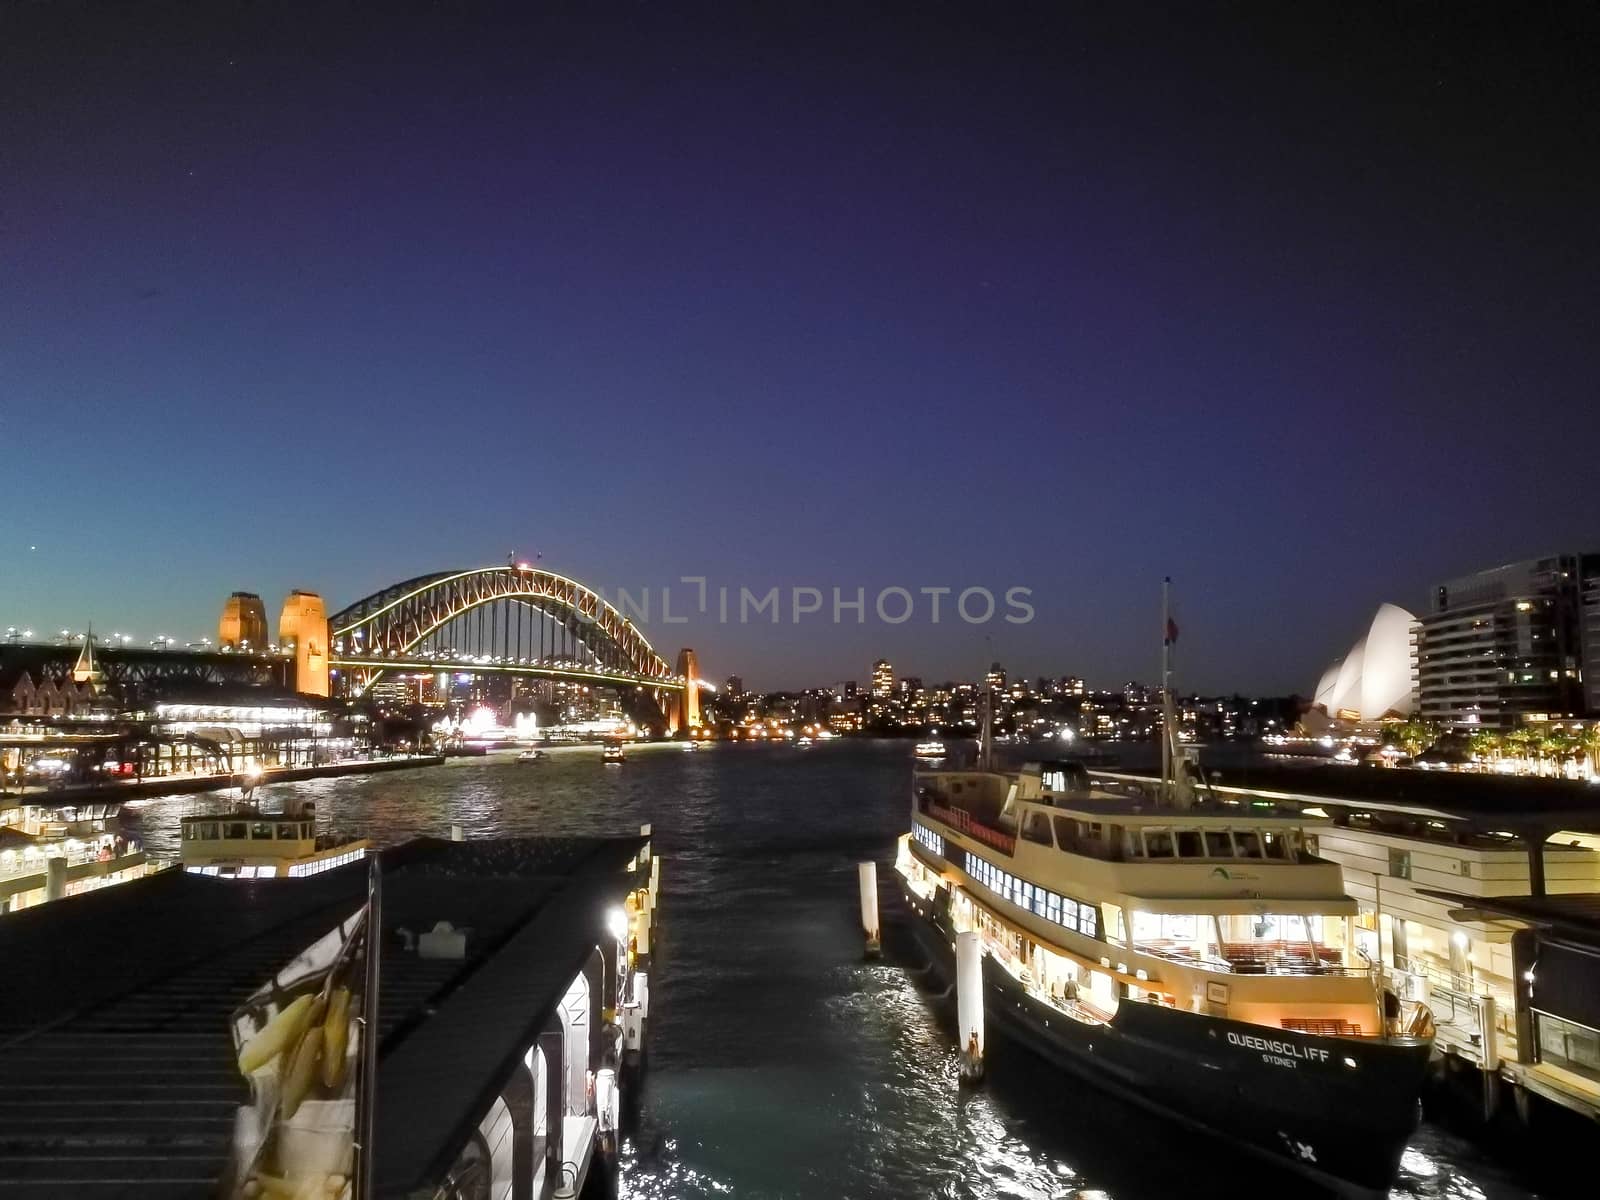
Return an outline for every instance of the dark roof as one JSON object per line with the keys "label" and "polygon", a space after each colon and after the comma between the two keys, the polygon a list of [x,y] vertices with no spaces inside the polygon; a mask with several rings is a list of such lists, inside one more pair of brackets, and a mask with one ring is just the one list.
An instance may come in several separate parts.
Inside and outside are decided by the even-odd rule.
{"label": "dark roof", "polygon": [[1600,893],[1576,893],[1540,896],[1474,896],[1444,891],[1418,889],[1419,893],[1479,912],[1523,921],[1533,925],[1547,926],[1577,936],[1600,945]]}
{"label": "dark roof", "polygon": [[1210,780],[1219,786],[1282,793],[1350,807],[1388,808],[1443,820],[1463,821],[1494,829],[1565,828],[1600,829],[1600,789],[1573,781],[1411,769],[1346,766],[1251,765],[1208,770]]}
{"label": "dark roof", "polygon": [[[228,1016],[265,979],[365,901],[367,868],[355,864],[306,879],[246,882],[172,871],[0,918],[0,1054],[7,1082],[0,1094],[0,1186],[25,1186],[27,1194],[83,1197],[212,1195],[225,1165],[235,1110],[249,1095],[235,1065]],[[644,839],[529,839],[454,843],[425,838],[384,853],[383,946],[380,983],[377,1171],[388,1193],[427,1184],[455,1158],[524,1047],[531,1042],[598,938],[606,911],[631,885],[625,869]],[[442,919],[469,931],[466,959],[426,960],[404,950],[395,930],[425,931]]]}

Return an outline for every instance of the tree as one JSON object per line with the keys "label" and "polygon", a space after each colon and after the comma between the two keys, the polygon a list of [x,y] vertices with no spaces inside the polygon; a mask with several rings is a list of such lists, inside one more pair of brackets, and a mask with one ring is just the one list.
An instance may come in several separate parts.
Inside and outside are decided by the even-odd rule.
{"label": "tree", "polygon": [[1472,734],[1469,739],[1469,747],[1474,754],[1481,759],[1489,759],[1498,758],[1503,752],[1503,740],[1499,734],[1488,730],[1481,730]]}
{"label": "tree", "polygon": [[1395,723],[1385,729],[1384,739],[1385,744],[1400,748],[1413,757],[1423,750],[1433,745],[1440,737],[1440,729],[1434,723],[1414,717],[1402,722]]}
{"label": "tree", "polygon": [[1578,741],[1586,759],[1588,772],[1591,778],[1600,777],[1600,721],[1596,721],[1579,735]]}

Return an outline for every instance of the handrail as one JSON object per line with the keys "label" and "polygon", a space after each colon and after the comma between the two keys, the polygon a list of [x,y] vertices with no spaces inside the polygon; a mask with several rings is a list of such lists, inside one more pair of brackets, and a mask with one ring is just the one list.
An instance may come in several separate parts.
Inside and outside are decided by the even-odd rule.
{"label": "handrail", "polygon": [[965,810],[947,808],[930,800],[926,804],[925,810],[928,814],[965,834],[996,848],[1009,856],[1014,855],[1015,847],[1015,837],[994,829],[975,820]]}
{"label": "handrail", "polygon": [[[1292,956],[1269,957],[1257,960],[1234,960],[1195,955],[1184,955],[1168,949],[1134,941],[1132,948],[1136,951],[1180,965],[1189,966],[1218,973],[1240,975],[1361,977],[1371,973],[1368,968],[1299,960]],[[1260,970],[1240,970],[1241,963],[1260,967]]]}

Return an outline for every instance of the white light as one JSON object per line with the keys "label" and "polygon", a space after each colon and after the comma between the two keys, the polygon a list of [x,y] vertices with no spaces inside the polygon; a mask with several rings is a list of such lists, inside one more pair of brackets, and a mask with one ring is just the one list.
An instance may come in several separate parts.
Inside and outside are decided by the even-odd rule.
{"label": "white light", "polygon": [[1469,939],[1465,932],[1458,930],[1452,933],[1452,941],[1456,947],[1464,949],[1468,944]]}
{"label": "white light", "polygon": [[608,915],[608,928],[619,943],[625,940],[628,928],[627,914],[620,906],[611,910]]}

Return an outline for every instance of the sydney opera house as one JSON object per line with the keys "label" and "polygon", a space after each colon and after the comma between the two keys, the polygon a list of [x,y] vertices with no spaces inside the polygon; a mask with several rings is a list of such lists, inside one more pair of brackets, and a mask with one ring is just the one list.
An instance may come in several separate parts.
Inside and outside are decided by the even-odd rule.
{"label": "sydney opera house", "polygon": [[1412,634],[1417,619],[1405,609],[1386,603],[1379,608],[1365,633],[1343,658],[1329,666],[1317,683],[1309,718],[1321,717],[1329,721],[1376,722],[1388,717],[1411,715],[1416,703]]}

